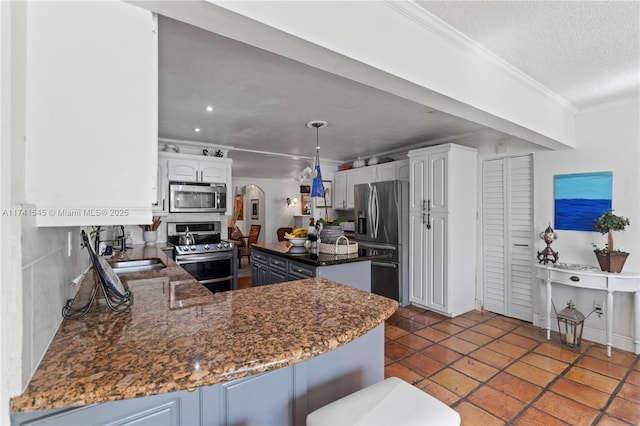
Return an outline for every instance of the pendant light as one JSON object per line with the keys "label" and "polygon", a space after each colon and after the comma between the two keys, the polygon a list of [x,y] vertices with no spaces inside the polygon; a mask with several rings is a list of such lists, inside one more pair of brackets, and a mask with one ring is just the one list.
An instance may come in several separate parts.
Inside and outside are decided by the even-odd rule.
{"label": "pendant light", "polygon": [[325,121],[310,121],[305,125],[309,128],[316,128],[316,152],[314,164],[315,177],[313,179],[311,193],[311,197],[324,197],[324,187],[322,182],[322,178],[319,160],[319,128],[325,127],[329,124]]}

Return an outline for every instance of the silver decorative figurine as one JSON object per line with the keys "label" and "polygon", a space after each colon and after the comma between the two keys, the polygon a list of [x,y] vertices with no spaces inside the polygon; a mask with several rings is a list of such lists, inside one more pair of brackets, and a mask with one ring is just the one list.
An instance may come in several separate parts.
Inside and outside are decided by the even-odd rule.
{"label": "silver decorative figurine", "polygon": [[556,263],[558,259],[558,252],[555,252],[550,246],[553,241],[557,238],[557,235],[551,227],[550,224],[544,231],[540,233],[540,238],[544,240],[546,244],[546,248],[542,251],[538,251],[537,256],[539,263],[547,264],[549,262]]}

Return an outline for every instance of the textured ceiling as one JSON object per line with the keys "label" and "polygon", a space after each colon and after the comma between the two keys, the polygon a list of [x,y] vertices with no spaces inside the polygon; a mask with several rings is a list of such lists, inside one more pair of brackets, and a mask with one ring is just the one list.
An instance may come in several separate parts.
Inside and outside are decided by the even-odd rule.
{"label": "textured ceiling", "polygon": [[417,3],[482,46],[557,94],[579,109],[607,102],[639,95],[640,55],[640,1],[419,1]]}

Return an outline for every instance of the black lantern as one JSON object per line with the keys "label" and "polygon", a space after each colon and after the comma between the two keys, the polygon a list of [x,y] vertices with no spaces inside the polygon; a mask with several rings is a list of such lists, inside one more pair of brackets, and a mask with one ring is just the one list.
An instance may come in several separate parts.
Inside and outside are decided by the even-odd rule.
{"label": "black lantern", "polygon": [[572,301],[569,301],[566,308],[556,313],[561,344],[575,349],[576,348],[580,347],[585,316],[581,312],[576,309]]}

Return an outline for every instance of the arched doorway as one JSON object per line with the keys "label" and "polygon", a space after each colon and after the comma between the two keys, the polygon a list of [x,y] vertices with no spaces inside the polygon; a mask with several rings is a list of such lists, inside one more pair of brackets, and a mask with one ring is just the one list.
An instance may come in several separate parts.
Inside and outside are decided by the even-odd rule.
{"label": "arched doorway", "polygon": [[265,199],[265,194],[263,189],[256,185],[251,184],[243,186],[240,192],[234,197],[234,209],[233,216],[235,224],[244,235],[248,235],[251,225],[260,224],[262,230],[258,238],[258,242],[265,242],[265,232],[264,232],[266,220],[265,219],[266,210]]}

